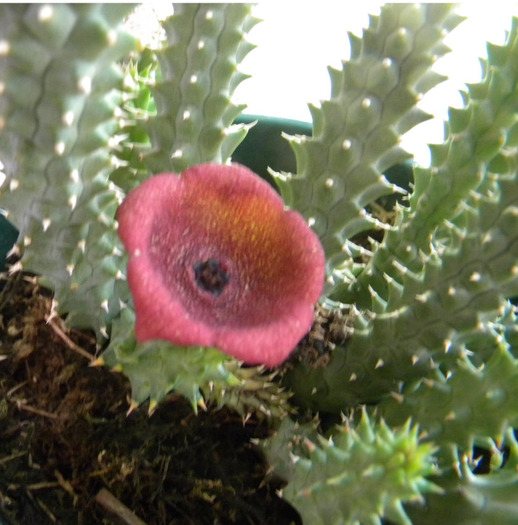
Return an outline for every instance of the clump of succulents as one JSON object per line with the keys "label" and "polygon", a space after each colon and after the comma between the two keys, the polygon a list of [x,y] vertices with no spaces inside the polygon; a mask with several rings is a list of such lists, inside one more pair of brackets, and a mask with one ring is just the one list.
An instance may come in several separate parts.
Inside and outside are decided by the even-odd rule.
{"label": "clump of succulents", "polygon": [[[70,326],[95,329],[102,354],[95,362],[117,368],[130,377],[134,407],[148,398],[150,412],[172,388],[188,397],[195,409],[210,400],[268,416],[276,434],[264,444],[273,468],[288,481],[284,495],[310,524],[451,523],[517,523],[518,451],[513,429],[518,425],[515,297],[518,293],[518,154],[518,23],[514,23],[504,46],[489,45],[483,79],[463,92],[464,108],[450,110],[444,144],[431,146],[431,167],[415,167],[405,184],[390,179],[389,171],[409,159],[398,137],[429,117],[417,105],[421,96],[444,79],[431,69],[436,59],[447,52],[443,37],[462,21],[449,4],[386,4],[360,37],[350,34],[351,55],[341,69],[331,69],[331,96],[318,107],[311,106],[313,135],[288,137],[296,157],[295,173],[273,173],[280,195],[247,168],[229,162],[249,127],[234,122],[244,108],[231,103],[235,87],[247,77],[236,66],[252,48],[245,35],[257,22],[245,4],[179,4],[162,24],[166,37],[157,49],[142,49],[122,24],[134,5],[0,5],[0,154],[6,177],[0,195],[0,207],[20,232],[14,250],[21,256],[17,268],[33,272],[54,291],[54,306]],[[313,417],[317,412],[336,418],[330,426]],[[297,406],[299,419],[284,417]]]}

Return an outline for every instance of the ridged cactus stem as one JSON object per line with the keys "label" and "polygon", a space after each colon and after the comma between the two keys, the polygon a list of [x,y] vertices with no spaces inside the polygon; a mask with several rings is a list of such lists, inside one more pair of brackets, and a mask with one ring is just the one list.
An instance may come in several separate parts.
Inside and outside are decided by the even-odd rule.
{"label": "ridged cactus stem", "polygon": [[115,212],[122,194],[109,180],[114,139],[118,130],[118,113],[123,74],[117,63],[135,47],[137,41],[121,29],[122,19],[134,6],[121,4],[93,5],[35,5],[0,5],[1,80],[0,153],[7,178],[0,195],[0,205],[20,233],[18,244],[24,269],[42,275],[41,282],[53,288],[59,311],[67,314],[67,322],[72,326],[94,328],[99,336],[106,337],[109,320],[120,311],[120,300],[127,300],[129,294],[124,279],[125,257],[115,231]]}
{"label": "ridged cactus stem", "polygon": [[429,492],[440,492],[439,488],[425,478],[437,472],[433,462],[433,446],[419,442],[418,428],[407,422],[394,432],[384,422],[370,419],[364,410],[360,422],[349,421],[344,425],[337,425],[327,439],[312,429],[309,425],[299,426],[286,419],[274,437],[267,442],[268,455],[277,472],[289,481],[282,495],[299,509],[305,524],[326,525],[334,523],[379,525],[384,517],[400,525],[412,525],[403,508],[403,502],[423,501],[423,495]]}
{"label": "ridged cactus stem", "polygon": [[[358,279],[358,285],[338,297],[368,310],[367,314],[357,316],[354,335],[344,348],[336,349],[325,372],[311,370],[312,381],[307,378],[290,381],[291,386],[300,385],[306,392],[300,396],[317,404],[327,397],[329,409],[364,401],[372,401],[397,388],[398,382],[422,378],[441,365],[447,370],[455,370],[457,358],[464,358],[466,353],[464,341],[478,333],[482,338],[505,306],[505,299],[518,293],[518,247],[515,241],[518,222],[516,210],[518,161],[516,142],[516,99],[513,95],[517,86],[518,32],[515,23],[506,44],[500,48],[491,48],[488,60],[488,74],[482,83],[469,89],[471,102],[465,111],[471,117],[463,119],[465,133],[461,133],[454,118],[453,123],[457,133],[446,142],[440,170],[432,167],[428,172],[430,187],[455,178],[460,163],[467,182],[463,191],[454,192],[459,200],[447,217],[430,234],[426,251],[403,236],[413,228],[413,209],[421,222],[427,223],[418,210],[427,208],[431,199],[440,199],[435,192],[422,194],[411,201],[413,208],[401,210],[395,226],[387,235],[375,256]],[[499,154],[494,142],[486,144],[482,137],[496,137],[501,147]],[[310,396],[304,386],[312,382],[319,384]],[[486,115],[503,112],[493,125]],[[477,136],[477,155],[468,154],[474,149],[473,136]],[[432,207],[430,222],[438,221],[432,211],[439,208]],[[481,98],[479,93],[486,93],[488,98]]]}
{"label": "ridged cactus stem", "polygon": [[444,78],[431,69],[436,59],[449,50],[442,42],[443,36],[460,22],[461,18],[451,12],[452,6],[445,4],[388,4],[383,7],[379,16],[371,16],[369,26],[361,39],[350,33],[351,58],[343,63],[342,70],[330,69],[332,89],[330,101],[322,101],[320,109],[310,105],[313,121],[313,136],[308,139],[303,136],[289,138],[297,160],[297,175],[277,174],[277,181],[286,204],[299,210],[319,235],[327,256],[330,289],[351,277],[352,257],[362,252],[351,240],[354,236],[367,230],[386,227],[364,209],[381,196],[404,191],[388,181],[383,175],[384,171],[409,157],[399,146],[398,136],[430,117],[416,106],[421,96]]}
{"label": "ridged cactus stem", "polygon": [[373,287],[381,297],[387,298],[386,275],[401,282],[401,267],[416,273],[421,271],[428,257],[439,251],[444,242],[451,242],[456,229],[461,235],[466,228],[464,218],[471,208],[477,209],[479,201],[490,197],[493,192],[499,190],[490,185],[490,180],[510,176],[516,167],[516,113],[517,105],[513,95],[518,78],[514,62],[516,58],[516,30],[514,26],[505,46],[488,45],[488,61],[484,62],[485,76],[481,83],[470,85],[464,94],[465,108],[450,108],[444,144],[430,146],[432,155],[432,167],[415,169],[415,186],[407,208],[400,208],[396,225],[388,232],[363,273],[344,295],[354,296],[360,306],[370,303],[368,287]]}
{"label": "ridged cactus stem", "polygon": [[151,151],[145,155],[144,162],[152,172],[165,171],[179,173],[189,166],[206,162],[224,163],[246,134],[246,126],[232,126],[234,119],[245,108],[231,103],[231,97],[235,89],[247,76],[237,69],[239,63],[254,46],[243,37],[259,21],[251,15],[251,6],[246,4],[175,4],[173,15],[162,23],[167,35],[167,43],[156,52],[161,74],[151,88],[158,114],[151,116],[146,126],[151,142]]}
{"label": "ridged cactus stem", "polygon": [[[137,90],[131,103],[146,116],[143,122],[136,120],[128,132],[142,135],[138,156],[130,153],[127,158],[128,165],[118,169],[117,178],[128,181],[138,172],[136,179],[164,172],[181,173],[185,168],[206,162],[225,163],[246,134],[247,126],[232,126],[233,121],[244,107],[232,104],[231,97],[237,85],[247,77],[236,69],[238,64],[254,46],[246,40],[246,33],[259,21],[251,15],[251,6],[244,4],[174,4],[174,14],[162,22],[167,38],[149,60],[148,73]],[[107,350],[103,353],[102,362],[127,374],[132,384],[132,395],[135,405],[150,397],[152,410],[171,388],[187,396],[195,410],[208,397],[220,403],[233,398],[234,405],[244,412],[248,406],[256,406],[265,414],[284,412],[285,395],[255,368],[251,378],[245,376],[233,360],[216,349],[196,347],[183,348],[163,341],[137,342],[134,333],[135,314],[129,306],[113,324],[113,335]],[[249,385],[254,382],[265,387],[255,395]],[[279,402],[281,406],[269,406],[271,400]]]}
{"label": "ridged cactus stem", "polygon": [[518,506],[516,496],[516,487],[518,483],[518,444],[512,430],[508,430],[505,435],[504,445],[507,449],[505,456],[497,450],[496,443],[493,447],[495,465],[489,473],[477,474],[472,459],[459,451],[452,466],[448,471],[443,471],[442,476],[432,478],[443,490],[442,494],[429,494],[425,505],[407,505],[406,509],[414,524],[425,525],[433,525],[439,523],[453,523],[461,525],[475,524],[486,525],[513,525],[516,521],[518,514]]}

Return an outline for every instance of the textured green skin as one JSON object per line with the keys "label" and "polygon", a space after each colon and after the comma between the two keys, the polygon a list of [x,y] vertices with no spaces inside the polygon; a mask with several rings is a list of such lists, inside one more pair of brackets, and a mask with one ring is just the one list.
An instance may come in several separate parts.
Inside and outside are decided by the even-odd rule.
{"label": "textured green skin", "polygon": [[[288,419],[281,425],[277,435],[269,441],[267,451],[271,460],[279,465],[279,472],[290,481],[282,495],[301,512],[304,523],[315,525],[355,524],[362,525],[381,525],[381,517],[389,518],[397,523],[407,525],[411,523],[402,506],[403,502],[421,500],[424,493],[440,490],[424,478],[436,472],[432,460],[433,446],[418,443],[417,428],[406,424],[394,432],[383,422],[370,421],[364,410],[360,422],[355,425],[336,426],[331,439],[325,439],[309,427],[297,428]],[[290,460],[285,456],[288,449]]]}
{"label": "textured green skin", "polygon": [[[245,33],[258,22],[250,13],[251,7],[245,4],[176,4],[174,14],[163,22],[168,41],[155,53],[148,53],[131,73],[135,81],[133,94],[125,107],[128,114],[136,118],[124,130],[131,140],[122,144],[123,152],[119,155],[124,165],[116,170],[113,177],[127,190],[151,173],[168,172],[179,173],[190,166],[207,162],[224,163],[246,134],[247,126],[230,126],[243,107],[232,105],[230,98],[235,88],[246,76],[237,71],[237,64],[254,47],[245,40]],[[113,333],[108,347],[103,354],[103,362],[122,371],[131,379],[133,401],[138,404],[149,398],[152,408],[173,388],[187,397],[195,410],[207,397],[218,404],[231,403],[246,417],[250,409],[258,410],[266,415],[286,413],[286,394],[257,368],[241,371],[230,357],[214,349],[180,348],[163,341],[138,344],[134,335],[134,315],[130,305],[113,324]],[[136,138],[139,144],[130,141]],[[196,74],[196,82],[191,81]]]}
{"label": "textured green skin", "polygon": [[266,417],[282,418],[293,409],[288,405],[288,394],[282,390],[278,382],[273,381],[272,374],[266,374],[261,367],[241,368],[238,363],[216,349],[197,347],[179,347],[165,341],[151,341],[144,343],[138,343],[134,336],[135,313],[128,306],[122,312],[119,318],[113,321],[109,346],[102,356],[103,363],[125,374],[130,380],[132,391],[132,404],[135,406],[149,399],[149,413],[153,411],[166,394],[172,390],[183,395],[190,401],[194,411],[205,407],[205,401],[214,403],[218,406],[228,404],[235,408],[245,420],[253,412]]}
{"label": "textured green skin", "polygon": [[[54,289],[57,312],[64,313],[70,326],[95,329],[101,340],[111,335],[109,347],[103,355],[104,363],[123,371],[131,378],[133,402],[140,403],[150,397],[151,408],[173,388],[187,396],[195,408],[209,394],[219,403],[232,402],[245,414],[254,407],[266,414],[285,412],[286,395],[257,368],[242,374],[229,357],[215,350],[190,349],[186,351],[164,342],[137,344],[133,334],[134,316],[125,276],[127,258],[117,235],[115,214],[125,192],[154,172],[180,171],[188,166],[205,162],[224,162],[246,133],[246,126],[230,128],[234,117],[243,109],[230,103],[230,96],[245,76],[237,71],[236,64],[254,47],[244,40],[244,35],[256,22],[248,5],[180,5],[175,6],[175,14],[163,23],[170,41],[155,54],[148,49],[137,60],[142,69],[136,83],[123,86],[123,69],[114,63],[136,48],[136,41],[117,27],[134,6],[53,6],[53,16],[46,20],[40,6],[0,6],[0,35],[7,35],[11,51],[0,64],[6,97],[0,97],[4,127],[0,137],[1,157],[6,166],[7,179],[0,201],[9,218],[19,229],[23,269],[39,274],[41,283]],[[117,131],[121,137],[117,145],[108,141]],[[91,90],[79,80],[91,77]],[[271,411],[267,405],[272,397],[278,404]],[[170,154],[182,147],[181,159]],[[198,76],[197,82],[190,82],[193,74]]]}
{"label": "textured green skin", "polygon": [[[406,510],[415,524],[424,525],[433,525],[439,523],[451,523],[457,525],[512,525],[516,523],[518,514],[518,507],[516,495],[516,489],[518,482],[518,445],[512,431],[507,431],[505,443],[509,448],[509,456],[503,468],[495,470],[488,474],[480,475],[473,474],[470,468],[469,460],[466,456],[458,455],[455,467],[446,472],[439,478],[433,478],[434,482],[441,486],[446,492],[442,495],[428,495],[426,508],[415,506],[408,506]],[[501,455],[495,454],[496,458],[501,460]]]}
{"label": "textured green skin", "polygon": [[41,282],[54,288],[58,311],[68,314],[67,321],[71,326],[94,328],[100,336],[106,336],[109,320],[120,311],[120,300],[127,301],[129,294],[124,278],[125,258],[115,230],[114,216],[121,197],[120,193],[109,181],[111,155],[108,140],[119,128],[113,113],[119,104],[122,72],[115,62],[135,47],[135,40],[119,28],[119,24],[132,7],[127,5],[62,5],[54,4],[47,19],[43,6],[0,6],[1,33],[9,47],[8,53],[0,59],[4,94],[0,111],[4,126],[0,135],[0,156],[6,166],[7,179],[0,196],[0,206],[7,210],[7,218],[19,229],[23,269],[42,275]]}
{"label": "textured green skin", "polygon": [[331,99],[321,103],[321,109],[310,105],[313,121],[313,135],[309,140],[304,137],[291,137],[290,141],[297,160],[297,175],[277,174],[277,181],[286,204],[302,213],[319,236],[325,251],[328,268],[329,284],[334,285],[351,276],[351,254],[359,253],[359,248],[349,240],[357,234],[380,225],[379,221],[365,211],[365,207],[380,197],[400,190],[388,182],[382,174],[386,169],[408,158],[408,154],[398,146],[398,137],[430,116],[415,106],[421,96],[444,78],[430,69],[436,59],[449,50],[442,42],[442,32],[450,30],[460,22],[460,17],[451,13],[451,6],[444,4],[395,4],[385,6],[379,17],[372,16],[362,39],[350,33],[351,59],[343,63],[342,70],[329,69],[331,80]]}
{"label": "textured green skin", "polygon": [[[324,370],[303,370],[301,366],[289,380],[300,400],[320,409],[336,411],[361,402],[378,400],[383,393],[397,389],[398,382],[419,379],[438,366],[456,370],[455,361],[465,355],[464,341],[487,331],[505,305],[505,299],[518,293],[518,246],[515,241],[518,224],[515,202],[518,197],[515,116],[517,108],[516,97],[511,96],[517,82],[515,63],[518,59],[517,36],[514,30],[507,46],[501,49],[490,48],[488,74],[482,83],[469,88],[469,102],[465,110],[450,112],[450,134],[444,146],[436,148],[432,168],[416,172],[416,189],[407,208],[401,208],[395,223],[355,283],[334,296],[368,311],[369,315],[358,316],[353,337],[346,346],[334,352],[330,365]],[[317,394],[311,396],[305,385],[317,386]],[[488,142],[487,137],[497,138]]]}
{"label": "textured green skin", "polygon": [[[397,144],[397,136],[428,117],[415,107],[416,98],[442,79],[429,70],[434,57],[446,53],[441,36],[460,22],[447,5],[386,5],[360,38],[351,35],[352,58],[341,71],[332,70],[332,99],[313,109],[314,136],[310,139],[291,138],[298,164],[297,176],[277,175],[286,204],[302,212],[321,237],[328,259],[328,295],[359,307],[353,338],[334,351],[327,366],[316,370],[300,364],[285,378],[299,406],[351,415],[346,424],[333,427],[325,439],[315,425],[294,425],[286,419],[266,446],[273,466],[289,481],[283,495],[299,509],[307,524],[380,523],[384,517],[396,523],[517,524],[518,446],[511,430],[517,426],[518,332],[514,311],[506,299],[518,294],[518,156],[517,96],[518,32],[515,24],[505,47],[490,46],[485,79],[464,93],[465,109],[451,109],[446,144],[432,147],[433,166],[415,171],[415,187],[406,208],[398,207],[396,220],[368,262],[354,263],[350,256],[361,253],[352,236],[381,225],[362,209],[378,198],[400,190],[381,178],[382,171],[407,157]],[[57,306],[71,326],[95,328],[100,338],[112,335],[103,362],[129,375],[135,405],[148,399],[150,412],[171,388],[187,396],[195,409],[208,401],[236,406],[245,419],[251,409],[275,421],[286,416],[286,392],[262,369],[243,368],[216,349],[180,348],[164,342],[135,343],[131,300],[124,276],[126,259],[116,233],[115,211],[124,193],[154,172],[175,171],[203,162],[225,162],[247,129],[230,127],[241,108],[230,103],[231,94],[244,77],[235,66],[252,47],[242,37],[256,23],[247,5],[175,5],[175,15],[164,23],[169,42],[155,53],[148,50],[125,69],[115,64],[135,48],[135,42],[117,27],[130,7],[118,5],[52,5],[53,17],[39,6],[0,6],[0,154],[7,176],[0,203],[19,230],[23,269],[35,272],[54,289]],[[490,474],[474,475],[473,445],[483,446],[492,453]],[[124,88],[126,101],[121,103],[123,72],[131,71],[136,82]],[[358,418],[352,409],[367,401],[377,403]],[[109,141],[116,133],[128,133],[119,146]],[[511,451],[503,469],[501,445]]]}
{"label": "textured green skin", "polygon": [[[354,281],[335,287],[331,298],[355,305],[358,310],[353,337],[342,347],[335,349],[327,366],[315,369],[301,364],[285,377],[285,384],[293,389],[298,406],[338,413],[364,402],[378,403],[371,417],[379,418],[395,429],[410,419],[420,427],[420,441],[438,447],[435,455],[442,474],[431,478],[445,494],[426,496],[426,506],[411,504],[405,506],[414,523],[508,524],[518,522],[516,462],[518,452],[511,428],[518,426],[516,405],[518,377],[516,315],[507,300],[518,293],[518,163],[517,146],[518,24],[516,20],[504,46],[489,45],[484,81],[470,86],[464,96],[465,108],[450,110],[445,144],[432,147],[432,168],[415,170],[415,188],[406,207],[398,206],[395,223],[387,232],[368,263],[354,269]],[[309,477],[324,486],[330,475],[319,461],[313,461],[308,473],[296,472],[287,478],[297,487]],[[483,447],[492,454],[490,475],[474,475],[471,470],[477,465],[471,449],[475,445]],[[331,504],[325,495],[313,498],[309,512],[327,517]],[[502,454],[497,449],[502,443],[512,450],[504,469],[500,469]],[[279,450],[305,433],[295,429],[295,435],[276,445]],[[354,523],[345,512],[335,523]],[[347,126],[335,119],[334,126],[339,129]]]}
{"label": "textured green skin", "polygon": [[144,163],[153,174],[163,170],[178,173],[190,166],[208,161],[224,163],[246,135],[246,126],[231,126],[235,118],[246,107],[233,105],[230,98],[235,89],[247,76],[237,70],[237,65],[254,46],[242,37],[259,21],[250,15],[251,7],[246,4],[176,4],[174,15],[162,23],[170,43],[156,53],[162,75],[151,88],[157,110],[156,116],[148,121],[146,128],[152,142],[152,151],[145,154]]}

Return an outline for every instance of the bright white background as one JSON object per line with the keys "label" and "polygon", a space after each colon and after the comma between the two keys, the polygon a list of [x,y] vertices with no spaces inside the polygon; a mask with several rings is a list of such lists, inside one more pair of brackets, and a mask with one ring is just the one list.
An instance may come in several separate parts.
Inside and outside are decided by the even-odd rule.
{"label": "bright white background", "polygon": [[[363,2],[320,0],[261,0],[254,6],[254,14],[263,20],[248,34],[248,39],[258,46],[243,61],[238,69],[253,76],[237,87],[234,97],[235,102],[247,104],[247,113],[269,115],[308,121],[312,120],[306,103],[318,104],[320,100],[329,98],[330,84],[327,66],[340,67],[342,59],[347,59],[349,55],[348,30],[360,36],[362,29],[368,25],[368,14],[378,14],[382,3],[369,0]],[[467,18],[444,40],[453,51],[441,59],[434,66],[437,71],[448,76],[449,80],[430,91],[420,103],[422,108],[437,117],[416,127],[403,137],[402,146],[414,154],[415,160],[422,165],[428,165],[430,160],[427,144],[443,141],[443,124],[449,106],[462,106],[461,98],[458,92],[466,83],[480,81],[481,71],[478,58],[486,56],[486,40],[503,45],[506,31],[510,28],[512,15],[518,16],[518,3],[500,0],[472,1],[459,2],[456,11]],[[147,2],[138,22],[145,28],[145,13],[165,18],[171,11],[171,5],[157,1]]]}
{"label": "bright white background", "polygon": [[[362,29],[368,25],[368,14],[378,14],[382,2],[366,1],[362,2],[321,0],[263,0],[254,6],[254,14],[263,21],[252,29],[248,37],[257,47],[242,62],[240,70],[253,76],[236,88],[234,102],[247,104],[247,113],[262,114],[307,121],[311,121],[307,103],[317,104],[329,96],[330,84],[327,66],[340,67],[341,60],[349,57],[348,30],[360,36]],[[416,127],[403,137],[402,146],[412,153],[419,164],[428,166],[430,158],[427,144],[443,141],[443,120],[447,118],[447,106],[461,106],[461,98],[458,92],[466,83],[480,80],[481,72],[478,57],[486,57],[485,41],[501,44],[505,41],[505,31],[510,28],[512,15],[518,16],[518,3],[499,0],[472,1],[458,3],[457,11],[468,18],[445,39],[453,51],[434,65],[437,71],[448,76],[449,80],[430,91],[420,103],[422,108],[437,117]],[[163,18],[171,14],[171,3],[162,1],[146,1],[130,24],[145,43],[152,41],[157,33],[157,18]],[[3,178],[0,161],[0,186]]]}
{"label": "bright white background", "polygon": [[[349,56],[348,30],[360,36],[362,28],[368,26],[368,14],[379,14],[380,2],[332,2],[328,0],[305,2],[285,1],[281,2],[263,1],[255,7],[255,14],[264,20],[249,33],[249,39],[258,46],[244,60],[239,69],[254,76],[238,86],[235,95],[236,101],[247,104],[249,113],[265,114],[310,121],[307,102],[316,103],[329,97],[330,83],[326,65],[340,67],[341,59]],[[435,64],[436,70],[451,79],[431,90],[422,100],[421,107],[438,118],[418,126],[404,137],[402,145],[414,154],[417,161],[424,166],[430,163],[427,143],[441,142],[443,137],[443,121],[447,116],[447,106],[461,106],[461,98],[458,92],[466,83],[480,80],[481,72],[478,57],[486,57],[485,42],[504,43],[506,30],[510,28],[512,15],[518,15],[518,3],[483,0],[482,2],[465,2],[458,5],[457,12],[468,17],[445,40],[453,51]]]}

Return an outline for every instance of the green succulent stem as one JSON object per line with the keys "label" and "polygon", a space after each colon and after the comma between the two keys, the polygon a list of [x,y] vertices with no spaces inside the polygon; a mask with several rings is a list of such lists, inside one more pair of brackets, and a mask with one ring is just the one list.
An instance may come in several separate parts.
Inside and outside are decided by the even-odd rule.
{"label": "green succulent stem", "polygon": [[[372,258],[354,283],[332,297],[354,304],[364,313],[358,315],[353,336],[344,347],[335,350],[327,367],[322,370],[298,369],[288,383],[308,405],[334,411],[363,402],[372,402],[397,389],[400,381],[420,380],[440,366],[451,372],[457,368],[457,360],[465,357],[473,340],[484,337],[505,307],[506,298],[516,295],[518,283],[516,231],[518,227],[515,202],[517,198],[516,102],[518,34],[515,23],[506,43],[500,48],[491,47],[482,83],[468,87],[465,109],[454,112],[449,133],[440,155],[434,155],[432,167],[418,170],[416,188],[407,208],[399,207],[395,225],[388,231]],[[499,137],[500,150],[485,142],[485,137]],[[446,191],[450,200],[448,207],[442,207]],[[465,115],[460,125],[456,116]],[[311,396],[306,385],[313,385]],[[488,119],[486,115],[497,115],[495,119]],[[427,186],[424,181],[425,174],[430,181]],[[439,193],[437,186],[446,188]]]}
{"label": "green succulent stem", "polygon": [[[421,501],[425,493],[442,491],[425,478],[436,472],[433,462],[433,446],[419,442],[417,428],[408,422],[394,432],[383,420],[376,421],[368,417],[367,412],[363,411],[360,421],[356,424],[352,421],[334,428],[329,438],[325,438],[309,426],[299,426],[286,419],[276,434],[266,445],[270,459],[277,468],[279,474],[290,480],[282,495],[297,507],[305,523],[327,525],[333,523],[379,525],[384,517],[400,525],[412,525],[403,508],[403,503],[416,500]],[[286,450],[290,456],[288,460]]]}
{"label": "green succulent stem", "polygon": [[383,7],[379,16],[369,16],[369,26],[360,38],[350,33],[351,58],[344,62],[341,70],[329,69],[331,80],[331,100],[321,102],[321,107],[310,106],[313,122],[313,135],[309,139],[304,136],[294,136],[289,139],[297,160],[297,174],[277,174],[277,182],[287,205],[300,211],[319,236],[326,253],[329,289],[352,277],[351,258],[363,251],[353,242],[353,237],[365,231],[385,226],[371,214],[366,212],[366,207],[382,196],[406,191],[388,182],[383,173],[389,168],[407,159],[409,155],[399,146],[399,136],[430,117],[416,105],[421,96],[445,78],[431,70],[436,59],[448,51],[442,40],[444,35],[458,24],[461,19],[448,4],[388,4]]}
{"label": "green succulent stem", "polygon": [[167,171],[179,173],[190,166],[206,162],[224,163],[246,135],[247,126],[231,124],[246,106],[232,104],[231,97],[236,87],[249,76],[238,70],[238,64],[255,47],[243,37],[259,21],[251,15],[251,6],[247,4],[174,4],[174,14],[163,22],[168,41],[156,53],[159,66],[159,74],[150,88],[156,107],[156,114],[150,117],[145,127],[150,137],[151,151],[145,154],[144,163],[152,173]]}
{"label": "green succulent stem", "polygon": [[118,62],[136,47],[136,40],[122,29],[122,20],[134,6],[124,4],[88,5],[5,5],[0,6],[0,32],[3,45],[0,69],[3,93],[0,105],[0,157],[5,167],[6,180],[0,194],[0,206],[6,210],[6,216],[19,230],[18,248],[22,255],[21,262],[25,270],[39,274],[42,282],[53,289],[58,312],[67,314],[67,323],[71,326],[95,329],[100,338],[107,336],[109,322],[119,312],[120,300],[127,301],[130,295],[124,280],[125,258],[115,230],[115,212],[121,199],[121,193],[110,181],[113,136],[118,132],[117,109],[120,103],[123,75]]}

